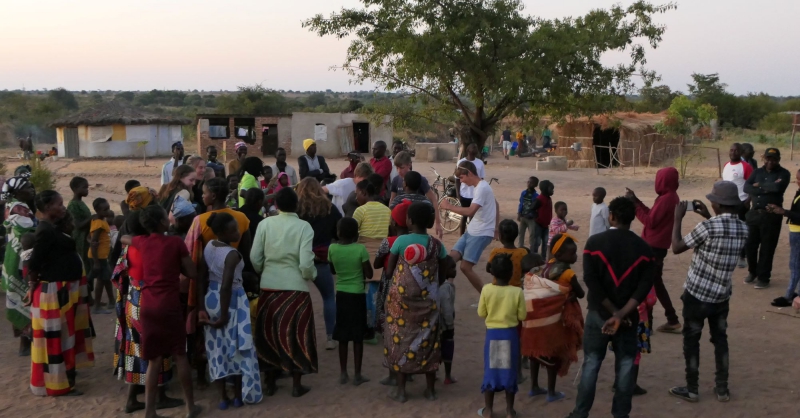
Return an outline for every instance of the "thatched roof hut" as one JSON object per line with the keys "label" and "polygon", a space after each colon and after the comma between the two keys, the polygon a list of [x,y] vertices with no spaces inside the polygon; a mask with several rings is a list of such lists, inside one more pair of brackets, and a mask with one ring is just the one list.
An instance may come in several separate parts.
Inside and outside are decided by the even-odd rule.
{"label": "thatched roof hut", "polygon": [[[596,162],[601,168],[620,164],[628,166],[635,164],[639,166],[660,162],[670,145],[677,144],[679,140],[668,138],[656,132],[655,125],[667,116],[662,113],[658,114],[627,112],[620,112],[613,114],[571,119],[564,123],[552,123],[550,127],[559,146],[553,154],[567,156],[571,167],[595,167]],[[573,143],[580,143],[582,150],[576,152],[570,148]]]}
{"label": "thatched roof hut", "polygon": [[188,125],[192,123],[192,120],[182,117],[152,114],[133,107],[126,103],[118,100],[114,100],[98,104],[79,112],[51,122],[48,126],[55,127],[101,126],[122,125]]}

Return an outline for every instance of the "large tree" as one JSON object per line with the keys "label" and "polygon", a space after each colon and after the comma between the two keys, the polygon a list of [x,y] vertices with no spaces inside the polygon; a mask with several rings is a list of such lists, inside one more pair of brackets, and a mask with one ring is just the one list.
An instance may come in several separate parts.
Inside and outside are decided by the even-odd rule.
{"label": "large tree", "polygon": [[[358,82],[372,81],[384,90],[408,93],[420,104],[420,117],[431,118],[440,115],[454,115],[468,135],[464,140],[482,145],[504,117],[514,113],[532,119],[545,114],[558,118],[568,115],[590,114],[612,110],[619,96],[635,90],[632,79],[641,76],[650,82],[656,75],[644,69],[646,44],[656,48],[666,28],[653,22],[653,16],[673,8],[674,4],[654,5],[640,0],[627,7],[615,6],[608,10],[593,10],[584,16],[575,18],[547,19],[524,15],[521,0],[361,0],[363,8],[343,9],[329,16],[317,15],[302,24],[319,34],[351,39],[343,68]],[[605,53],[622,50],[630,55],[624,64],[609,66],[600,61]]]}

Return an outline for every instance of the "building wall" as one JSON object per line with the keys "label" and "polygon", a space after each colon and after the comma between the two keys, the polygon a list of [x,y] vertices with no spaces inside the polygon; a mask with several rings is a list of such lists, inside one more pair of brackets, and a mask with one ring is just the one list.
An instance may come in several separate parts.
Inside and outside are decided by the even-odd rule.
{"label": "building wall", "polygon": [[352,127],[353,122],[370,123],[370,145],[379,140],[385,141],[390,148],[393,137],[393,131],[389,123],[391,119],[387,117],[382,124],[377,124],[371,121],[364,115],[352,113],[309,113],[297,112],[292,114],[292,134],[291,145],[292,155],[299,156],[305,153],[302,143],[306,139],[315,137],[315,128],[318,123],[326,124],[327,130],[327,141],[317,141],[317,154],[329,158],[343,157],[342,149],[338,135],[338,128],[344,126]]}
{"label": "building wall", "polygon": [[[171,156],[171,146],[173,142],[181,140],[181,137],[175,138],[171,137],[171,131],[181,131],[172,129],[167,125],[145,125],[154,133],[154,137],[149,140],[146,145],[142,142],[126,142],[126,127],[122,125],[112,125],[113,133],[111,140],[106,142],[88,142],[90,126],[78,126],[79,142],[79,156],[84,157],[115,157],[142,158],[146,150],[147,157]],[[58,150],[60,155],[65,155],[65,151],[63,127],[58,127],[57,132]]]}
{"label": "building wall", "polygon": [[[206,148],[211,145],[215,145],[219,153],[218,160],[223,161],[229,161],[235,157],[234,144],[242,140],[233,136],[235,117],[228,117],[228,127],[231,134],[229,138],[225,139],[211,139],[207,128],[208,124],[202,121],[209,119],[199,119],[197,123],[197,127],[198,149],[194,150],[193,154],[198,154],[207,159]],[[289,154],[291,147],[291,117],[285,116],[261,116],[255,117],[256,139],[254,144],[247,144],[248,148],[248,155],[263,157],[262,148],[263,139],[261,131],[262,125],[278,124],[278,146],[286,149]],[[222,118],[227,117],[222,114]]]}

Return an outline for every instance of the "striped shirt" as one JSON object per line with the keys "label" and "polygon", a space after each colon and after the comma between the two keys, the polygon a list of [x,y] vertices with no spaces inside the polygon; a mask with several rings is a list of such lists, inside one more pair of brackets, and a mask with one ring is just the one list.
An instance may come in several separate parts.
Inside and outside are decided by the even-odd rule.
{"label": "striped shirt", "polygon": [[371,201],[357,208],[352,217],[358,222],[359,228],[359,237],[375,239],[387,238],[391,215],[391,210],[380,202]]}

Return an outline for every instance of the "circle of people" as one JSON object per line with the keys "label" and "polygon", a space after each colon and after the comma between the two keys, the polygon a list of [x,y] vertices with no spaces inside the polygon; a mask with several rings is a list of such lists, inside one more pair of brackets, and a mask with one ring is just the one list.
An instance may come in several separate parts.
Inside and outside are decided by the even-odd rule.
{"label": "circle of people", "polygon": [[[693,403],[699,401],[699,340],[707,319],[716,353],[716,398],[729,401],[728,379],[727,313],[735,267],[749,267],[746,282],[761,290],[769,286],[773,255],[784,216],[789,220],[792,261],[800,251],[800,189],[788,210],[781,208],[790,173],[780,166],[780,150],[766,149],[763,168],[756,168],[752,146],[733,144],[721,180],[706,197],[713,212],[701,201],[679,201],[677,169],[659,169],[655,180],[656,202],[649,208],[631,191],[605,205],[606,190],[597,187],[592,194],[590,236],[583,249],[584,290],[571,266],[578,261],[578,241],[568,232],[579,228],[569,219],[565,202],[552,202],[554,183],[531,176],[518,201],[517,220],[503,219],[474,143],[456,168],[458,206],[436,199],[426,178],[413,170],[411,155],[396,141],[388,158],[386,144],[377,140],[368,163],[355,153],[337,181],[309,138],[298,161],[300,182],[283,149],[276,152],[276,164],[265,167],[259,157],[248,157],[246,143],[235,144],[237,158],[225,166],[218,161],[215,146],[207,148],[208,161],[196,156],[185,158],[182,143],[173,143],[173,157],[162,167],[162,186],[158,192],[130,179],[117,217],[105,198],[93,200],[94,215],[83,201],[89,194],[89,181],[77,176],[69,182],[73,196],[67,206],[58,191],[34,191],[28,166],[20,166],[4,184],[6,247],[2,275],[7,294],[7,316],[20,343],[19,355],[31,357],[30,391],[39,396],[79,396],[75,370],[94,365],[92,315],[116,315],[114,374],[130,385],[124,411],[144,410],[149,418],[159,409],[185,406],[189,418],[201,414],[192,390],[193,369],[198,387],[207,386],[207,372],[219,392],[219,410],[254,404],[277,391],[276,380],[283,372],[292,375],[291,396],[301,397],[311,389],[302,385],[302,376],[319,370],[310,281],[322,295],[327,350],[339,350],[341,384],[361,385],[371,380],[362,373],[363,344],[382,344],[387,376],[379,382],[392,388],[388,397],[399,402],[407,401],[406,383],[419,373],[426,377],[425,399],[436,400],[437,368],[444,363],[444,385],[453,384],[456,265],[480,295],[478,313],[486,323],[482,416],[491,417],[495,392],[506,393],[506,416],[515,417],[514,401],[524,366],[530,369],[531,397],[543,395],[549,403],[565,398],[555,389],[557,377],[566,375],[581,349],[584,353],[576,404],[570,417],[587,418],[595,396],[597,376],[606,352],[614,351],[616,362],[612,415],[628,417],[634,396],[648,392],[637,384],[641,354],[650,352],[653,306],[660,301],[668,321],[656,330],[683,334],[687,384],[670,388],[669,394]],[[684,324],[680,323],[662,278],[664,260],[670,247],[675,254],[695,250],[682,295]],[[464,219],[461,236],[449,254],[441,241],[440,209],[456,213]],[[789,288],[772,305],[800,307],[800,270],[793,263]],[[491,251],[486,268],[494,282],[484,285],[473,268],[493,239],[503,245]],[[681,223],[688,210],[706,218],[687,235],[681,237]],[[185,399],[169,398],[164,389],[176,370]],[[641,238],[629,229],[635,218],[644,225]],[[538,386],[539,368],[547,369],[547,388]],[[352,379],[347,367],[350,342],[355,362]],[[586,296],[589,305],[585,318],[577,300]]]}

